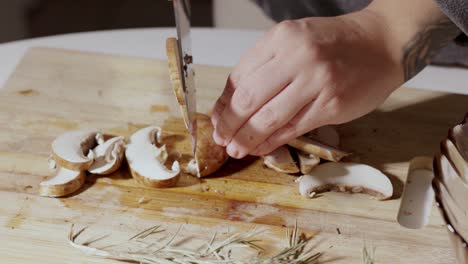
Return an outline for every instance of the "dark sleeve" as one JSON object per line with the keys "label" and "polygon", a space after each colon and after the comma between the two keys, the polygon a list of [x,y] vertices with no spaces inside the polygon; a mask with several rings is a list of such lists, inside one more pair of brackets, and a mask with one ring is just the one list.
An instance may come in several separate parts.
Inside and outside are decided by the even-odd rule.
{"label": "dark sleeve", "polygon": [[255,3],[264,11],[264,13],[277,22],[285,20],[292,20],[306,17],[325,16],[336,16],[359,10],[367,6],[372,0],[286,0],[251,0]]}
{"label": "dark sleeve", "polygon": [[457,37],[456,41],[458,44],[467,45],[468,43],[468,0],[435,0],[443,12],[458,26],[460,30],[465,33]]}

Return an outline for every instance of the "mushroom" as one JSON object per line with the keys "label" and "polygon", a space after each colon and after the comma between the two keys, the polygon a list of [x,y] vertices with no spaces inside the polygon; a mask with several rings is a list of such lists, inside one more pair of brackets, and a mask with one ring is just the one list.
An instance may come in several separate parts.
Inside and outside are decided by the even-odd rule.
{"label": "mushroom", "polygon": [[301,195],[309,197],[313,192],[317,193],[331,190],[340,192],[365,193],[375,196],[378,200],[385,200],[390,198],[393,193],[393,187],[390,181],[383,173],[376,169],[367,165],[354,163],[338,162],[330,162],[320,165],[313,169],[311,173],[302,177],[299,183],[299,190]]}
{"label": "mushroom", "polygon": [[320,162],[320,158],[312,154],[306,153],[302,151],[298,150],[296,150],[300,166],[300,170],[302,174],[307,174],[311,172],[313,168],[315,168]]}
{"label": "mushroom", "polygon": [[288,142],[288,145],[305,152],[316,156],[323,159],[331,161],[339,161],[344,157],[349,155],[350,153],[343,151],[331,146],[329,146],[311,138],[305,136],[301,136]]}
{"label": "mushroom", "polygon": [[463,179],[465,183],[468,183],[468,172],[466,172],[468,165],[467,163],[468,159],[468,129],[466,128],[466,124],[462,124],[456,126],[449,131],[449,137],[451,142],[445,142],[445,148],[447,151],[448,158],[453,162],[462,179]]}
{"label": "mushroom", "polygon": [[276,171],[284,173],[298,173],[299,169],[296,164],[287,146],[283,145],[263,157],[265,165],[270,168]]}
{"label": "mushroom", "polygon": [[[197,136],[196,157],[189,162],[186,168],[186,172],[195,176],[203,177],[209,175],[213,173],[223,166],[225,162],[229,159],[229,157],[225,150],[225,148],[216,144],[213,139],[212,136],[214,129],[209,116],[203,114],[197,113]],[[197,165],[200,173],[198,176],[197,169]]]}
{"label": "mushroom", "polygon": [[340,143],[340,138],[338,132],[335,127],[334,127],[330,125],[326,125],[313,130],[305,135],[305,136],[316,140],[320,142],[333,147],[338,148]]}
{"label": "mushroom", "polygon": [[182,69],[180,63],[180,56],[178,44],[176,38],[166,38],[166,53],[168,61],[168,65],[172,87],[179,106],[181,110],[183,117],[184,123],[188,129],[188,116],[186,115],[187,111],[185,101],[185,95],[183,89],[183,85],[181,79],[182,73]]}
{"label": "mushroom", "polygon": [[111,138],[94,148],[93,151],[95,156],[95,160],[91,166],[88,171],[93,174],[105,175],[110,174],[116,171],[120,166],[123,160],[125,148],[125,144],[122,136],[120,136]]}
{"label": "mushroom", "polygon": [[96,145],[97,141],[102,141],[102,135],[95,131],[89,130],[78,130],[76,131],[72,131],[66,132],[57,137],[52,143],[52,157],[59,167],[77,171],[85,171],[91,166],[94,160],[94,155],[92,148]]}
{"label": "mushroom", "polygon": [[85,181],[86,173],[83,171],[76,171],[58,167],[56,173],[53,178],[46,181],[41,182],[39,185],[39,196],[58,197],[68,195],[76,191],[81,188]]}
{"label": "mushroom", "polygon": [[[198,177],[203,177],[213,173],[217,170],[227,161],[229,157],[226,152],[225,148],[217,145],[212,138],[212,134],[214,130],[209,117],[203,114],[197,113],[197,136],[196,157],[189,161],[185,170],[188,173]],[[166,38],[166,53],[168,61],[168,65],[172,87],[176,98],[182,113],[183,118],[186,128],[188,128],[188,119],[185,101],[185,96],[181,79],[182,73],[182,65],[180,65],[180,54],[177,39],[173,38]]]}
{"label": "mushroom", "polygon": [[164,144],[160,148],[156,145],[161,143],[161,128],[155,126],[151,126],[139,130],[130,137],[129,144],[127,145],[125,154],[133,177],[142,184],[152,187],[162,188],[174,186],[178,181],[180,173],[180,168],[178,160],[172,163],[171,169],[168,169],[165,164],[168,157],[168,153]]}

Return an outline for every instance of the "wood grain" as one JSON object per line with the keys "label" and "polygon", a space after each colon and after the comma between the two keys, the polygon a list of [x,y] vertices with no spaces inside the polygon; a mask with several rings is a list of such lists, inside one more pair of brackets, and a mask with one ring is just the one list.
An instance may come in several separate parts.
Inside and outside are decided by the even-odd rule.
{"label": "wood grain", "polygon": [[[189,153],[189,143],[169,81],[167,62],[43,48],[36,48],[28,51],[0,94],[0,220],[0,260],[5,263],[78,263],[113,263],[105,260],[85,257],[67,244],[66,237],[71,223],[90,226],[90,230],[102,232],[111,230],[117,235],[131,236],[134,232],[159,223],[172,228],[179,223],[186,223],[187,232],[202,237],[215,231],[236,230],[241,232],[260,225],[268,230],[264,243],[268,249],[282,248],[285,227],[294,225],[295,221],[313,237],[318,249],[326,251],[323,259],[335,263],[361,263],[361,251],[364,244],[377,246],[377,263],[454,263],[454,256],[443,223],[437,210],[433,210],[429,225],[424,230],[410,230],[400,227],[396,221],[402,188],[406,175],[409,160],[416,155],[432,155],[449,128],[463,117],[468,101],[467,96],[406,89],[397,90],[377,111],[350,123],[339,127],[344,147],[355,154],[348,159],[375,166],[389,175],[396,190],[394,199],[380,202],[359,194],[326,193],[314,199],[300,197],[295,177],[265,169],[259,159],[231,160],[224,168],[208,179],[200,180],[184,174],[175,188],[153,189],[140,185],[132,179],[126,166],[109,177],[89,176],[85,185],[76,195],[60,199],[38,197],[38,183],[52,174],[47,167],[47,159],[52,139],[64,131],[72,129],[94,128],[103,132],[127,137],[139,128],[153,124],[160,125],[165,129],[169,147]],[[209,112],[213,103],[222,91],[229,68],[196,66],[198,106],[201,112]],[[142,204],[137,203],[143,196],[149,202]]]}

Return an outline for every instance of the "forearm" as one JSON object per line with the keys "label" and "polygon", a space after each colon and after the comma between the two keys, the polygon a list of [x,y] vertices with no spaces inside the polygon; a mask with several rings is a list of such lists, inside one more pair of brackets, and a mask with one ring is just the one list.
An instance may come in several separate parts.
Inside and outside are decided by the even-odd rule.
{"label": "forearm", "polygon": [[404,74],[404,80],[407,81],[424,68],[438,51],[456,37],[461,32],[442,12],[433,0],[376,0],[364,11],[375,17],[381,22],[378,23],[386,35],[387,47],[393,55],[401,64],[402,70]]}

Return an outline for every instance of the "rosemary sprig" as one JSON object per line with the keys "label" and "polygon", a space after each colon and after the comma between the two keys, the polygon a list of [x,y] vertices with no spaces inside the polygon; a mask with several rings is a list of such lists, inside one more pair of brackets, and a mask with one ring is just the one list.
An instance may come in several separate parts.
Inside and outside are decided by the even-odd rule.
{"label": "rosemary sprig", "polygon": [[[218,241],[216,232],[210,240],[197,247],[204,250],[192,250],[184,248],[183,245],[174,245],[173,243],[180,235],[182,226],[171,236],[167,239],[152,241],[145,241],[151,239],[151,235],[167,232],[159,225],[148,228],[131,237],[126,241],[122,243],[98,248],[93,246],[96,242],[105,240],[108,235],[91,238],[82,243],[77,242],[78,238],[83,235],[86,227],[74,233],[74,227],[72,224],[68,239],[70,244],[87,255],[120,261],[130,263],[185,264],[287,264],[308,264],[317,263],[318,259],[323,253],[314,253],[311,249],[306,250],[306,247],[310,240],[302,232],[300,234],[296,223],[293,229],[287,229],[287,240],[288,246],[283,250],[271,256],[262,258],[259,255],[264,251],[257,243],[261,241],[257,237],[265,231],[257,228],[244,233],[236,233],[223,240]],[[239,256],[234,255],[232,250],[239,247],[251,250],[254,256],[247,259],[241,259],[245,256],[244,252]]]}
{"label": "rosemary sprig", "polygon": [[374,247],[373,246],[371,251],[368,250],[366,244],[365,246],[364,244],[362,253],[363,259],[363,264],[375,264],[375,252],[376,248]]}

